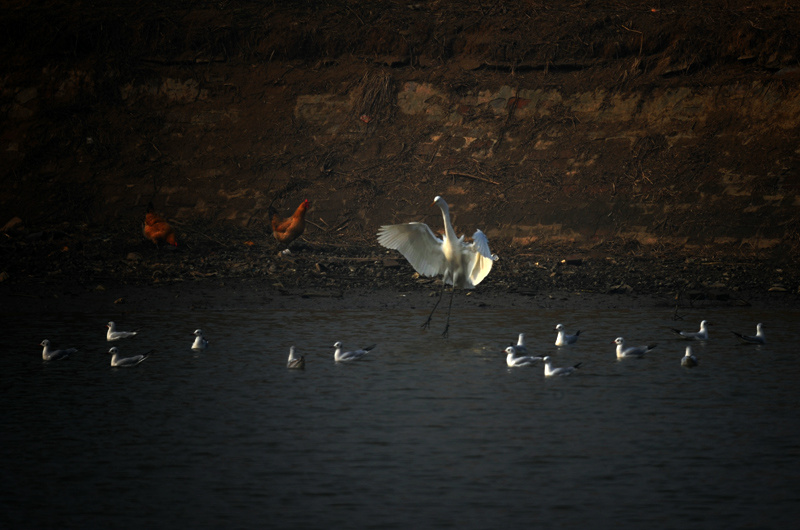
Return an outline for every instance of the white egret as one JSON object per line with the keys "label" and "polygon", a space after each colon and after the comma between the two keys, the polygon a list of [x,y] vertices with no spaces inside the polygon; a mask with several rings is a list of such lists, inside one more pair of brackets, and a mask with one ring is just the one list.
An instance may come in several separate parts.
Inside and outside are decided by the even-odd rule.
{"label": "white egret", "polygon": [[443,240],[436,236],[426,224],[418,222],[381,226],[377,235],[379,243],[386,248],[398,250],[419,274],[428,277],[442,276],[442,289],[435,305],[422,327],[428,328],[433,314],[440,302],[447,284],[453,286],[446,325],[442,336],[447,338],[450,314],[455,288],[472,289],[476,286],[487,276],[498,257],[490,252],[488,240],[482,230],[477,230],[472,237],[474,243],[468,244],[464,242],[464,236],[457,237],[450,220],[449,207],[443,198],[437,195],[432,203],[442,210],[445,232]]}

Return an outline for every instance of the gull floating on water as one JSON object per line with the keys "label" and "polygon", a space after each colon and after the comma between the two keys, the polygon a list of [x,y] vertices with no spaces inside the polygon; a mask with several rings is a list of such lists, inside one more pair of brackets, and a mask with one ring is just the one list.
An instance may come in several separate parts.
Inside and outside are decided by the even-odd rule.
{"label": "gull floating on water", "polygon": [[542,360],[542,357],[524,355],[520,355],[516,346],[509,346],[503,351],[507,354],[506,359],[508,367],[517,367],[533,365],[538,361]]}
{"label": "gull floating on water", "polygon": [[204,350],[208,347],[209,341],[205,338],[202,329],[198,329],[193,332],[196,337],[191,348],[193,350],[200,351]]}
{"label": "gull floating on water", "polygon": [[137,365],[147,358],[154,350],[152,350],[144,354],[142,354],[124,358],[119,357],[119,351],[117,347],[111,347],[108,352],[108,353],[112,355],[110,363],[112,367],[129,367]]}
{"label": "gull floating on water", "polygon": [[755,336],[750,336],[741,334],[736,332],[732,332],[742,343],[749,344],[765,344],[766,340],[764,332],[762,323],[757,323],[757,332]]}
{"label": "gull floating on water", "polygon": [[694,367],[698,365],[698,361],[696,357],[692,354],[692,350],[691,346],[686,346],[685,354],[681,361],[681,366],[688,367]]}
{"label": "gull floating on water", "polygon": [[287,367],[290,369],[305,369],[305,360],[303,355],[296,355],[295,346],[291,346],[287,363]]}
{"label": "gull floating on water", "polygon": [[558,376],[566,376],[570,375],[576,371],[582,363],[578,363],[572,366],[566,367],[560,367],[552,368],[552,362],[549,356],[545,356],[543,359],[544,367],[544,373],[545,377]]}
{"label": "gull floating on water", "polygon": [[336,362],[346,362],[360,359],[376,346],[375,344],[369,346],[361,349],[351,351],[343,352],[343,344],[338,341],[333,346],[336,348],[334,358]]}
{"label": "gull floating on water", "polygon": [[76,348],[62,349],[56,350],[51,348],[51,344],[49,340],[45,338],[40,344],[43,348],[42,357],[44,361],[62,360],[67,358],[70,355],[77,352],[79,350]]}
{"label": "gull floating on water", "polygon": [[558,331],[557,338],[554,345],[561,347],[562,346],[573,344],[577,341],[581,332],[579,329],[574,335],[570,335],[565,332],[565,327],[561,324],[557,324],[553,330]]}
{"label": "gull floating on water", "polygon": [[657,344],[652,344],[644,346],[634,346],[626,348],[624,347],[625,341],[623,337],[618,337],[611,343],[616,345],[616,354],[618,359],[629,358],[631,357],[640,358],[657,346]]}
{"label": "gull floating on water", "polygon": [[138,331],[117,331],[115,322],[111,321],[107,325],[108,330],[107,333],[107,341],[115,341],[120,339],[132,337],[137,335]]}
{"label": "gull floating on water", "polygon": [[438,206],[442,213],[445,231],[443,239],[438,238],[426,224],[418,222],[381,226],[377,234],[379,244],[387,248],[399,251],[420,275],[429,277],[442,276],[442,289],[435,305],[422,327],[428,328],[433,314],[442,298],[446,285],[453,286],[447,320],[442,336],[448,336],[450,314],[455,288],[473,289],[488,275],[497,256],[491,253],[487,237],[481,230],[477,230],[472,237],[474,243],[468,244],[464,242],[464,236],[457,237],[450,219],[449,206],[442,197],[436,195],[432,204]]}
{"label": "gull floating on water", "polygon": [[525,333],[519,333],[517,344],[514,346],[517,355],[523,355],[521,356],[527,355],[527,350],[525,338]]}
{"label": "gull floating on water", "polygon": [[682,331],[674,328],[670,328],[673,332],[677,334],[683,338],[691,340],[708,340],[709,336],[707,326],[709,324],[706,320],[702,320],[700,324],[700,331],[694,332]]}

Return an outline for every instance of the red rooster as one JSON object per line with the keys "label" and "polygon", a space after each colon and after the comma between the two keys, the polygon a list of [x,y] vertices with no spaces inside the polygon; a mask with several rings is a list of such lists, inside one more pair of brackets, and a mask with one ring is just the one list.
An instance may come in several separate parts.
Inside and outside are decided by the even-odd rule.
{"label": "red rooster", "polygon": [[177,247],[177,243],[173,229],[166,220],[162,218],[159,214],[154,211],[154,207],[151,201],[148,206],[143,228],[143,232],[146,237],[155,243],[157,247],[165,243]]}
{"label": "red rooster", "polygon": [[280,217],[275,209],[270,206],[271,224],[273,235],[280,245],[287,247],[292,242],[303,234],[306,225],[305,218],[306,211],[310,208],[310,202],[306,199],[300,204],[291,217],[285,218]]}

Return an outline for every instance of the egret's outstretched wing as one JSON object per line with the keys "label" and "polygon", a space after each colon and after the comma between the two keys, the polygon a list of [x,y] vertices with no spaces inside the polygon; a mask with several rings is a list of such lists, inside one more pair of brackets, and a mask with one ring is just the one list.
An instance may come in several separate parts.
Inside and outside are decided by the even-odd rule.
{"label": "egret's outstretched wing", "polygon": [[485,235],[481,230],[477,230],[473,236],[473,242],[469,247],[474,251],[469,270],[469,279],[473,287],[479,284],[490,272],[494,261],[499,258],[495,255],[491,254],[488,241]]}
{"label": "egret's outstretched wing", "polygon": [[441,248],[443,241],[436,237],[429,227],[425,223],[414,222],[410,223],[382,226],[378,232],[378,241],[382,246],[399,251],[419,274],[430,277],[444,274],[446,267],[446,261]]}
{"label": "egret's outstretched wing", "polygon": [[472,246],[483,256],[495,262],[498,258],[497,256],[492,254],[489,247],[489,243],[487,238],[481,230],[477,230],[473,236],[473,242]]}

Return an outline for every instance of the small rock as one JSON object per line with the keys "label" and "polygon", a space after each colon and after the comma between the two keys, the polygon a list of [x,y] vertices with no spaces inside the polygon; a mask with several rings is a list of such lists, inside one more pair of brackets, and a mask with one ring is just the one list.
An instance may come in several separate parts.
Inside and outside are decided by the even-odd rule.
{"label": "small rock", "polygon": [[132,261],[139,261],[142,259],[142,255],[136,252],[130,252],[126,257],[127,260]]}
{"label": "small rock", "polygon": [[1,271],[3,272],[0,272],[0,282],[3,282],[9,279],[10,278],[9,274],[5,271]]}
{"label": "small rock", "polygon": [[633,288],[629,284],[621,283],[623,284],[616,285],[609,288],[608,293],[611,294],[629,294],[633,292]]}

